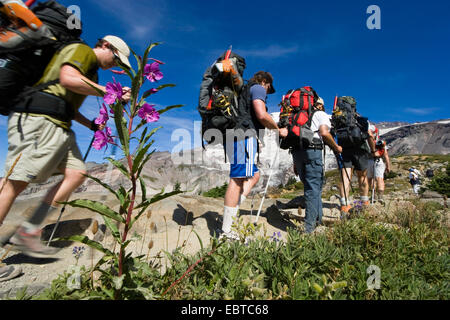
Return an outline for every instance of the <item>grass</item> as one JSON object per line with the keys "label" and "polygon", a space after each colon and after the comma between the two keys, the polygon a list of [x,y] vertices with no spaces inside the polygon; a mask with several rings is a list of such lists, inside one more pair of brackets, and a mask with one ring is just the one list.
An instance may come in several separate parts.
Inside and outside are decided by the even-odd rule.
{"label": "grass", "polygon": [[[301,234],[297,229],[289,229],[285,241],[273,236],[260,237],[244,245],[242,242],[218,242],[214,239],[211,244],[193,256],[184,255],[180,249],[166,254],[171,266],[162,276],[158,271],[158,263],[152,260],[149,264],[135,259],[135,271],[131,276],[142,294],[133,296],[134,299],[184,299],[195,300],[212,299],[339,299],[362,300],[407,299],[450,299],[450,281],[449,226],[442,205],[434,202],[423,203],[417,200],[403,203],[391,208],[389,215],[368,210],[348,221],[338,223],[322,234],[312,235]],[[69,275],[65,274],[53,282],[52,288],[38,298],[43,299],[107,299],[100,291],[92,289],[88,278],[89,270],[81,277],[82,289],[70,291],[63,286]],[[369,272],[372,265],[380,269],[380,289],[368,288]],[[254,229],[243,226],[235,229],[246,233]]]}

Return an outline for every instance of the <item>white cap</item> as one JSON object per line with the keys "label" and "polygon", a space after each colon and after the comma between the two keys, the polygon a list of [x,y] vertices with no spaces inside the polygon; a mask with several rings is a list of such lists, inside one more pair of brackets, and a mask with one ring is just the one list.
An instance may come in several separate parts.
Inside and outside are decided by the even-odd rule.
{"label": "white cap", "polygon": [[320,96],[317,101],[317,104],[322,104],[324,107],[324,101]]}
{"label": "white cap", "polygon": [[130,55],[130,50],[127,44],[120,38],[116,36],[108,35],[103,38],[104,41],[106,41],[112,45],[118,52],[117,51],[120,60],[123,64],[129,68],[131,68],[131,65],[128,58]]}

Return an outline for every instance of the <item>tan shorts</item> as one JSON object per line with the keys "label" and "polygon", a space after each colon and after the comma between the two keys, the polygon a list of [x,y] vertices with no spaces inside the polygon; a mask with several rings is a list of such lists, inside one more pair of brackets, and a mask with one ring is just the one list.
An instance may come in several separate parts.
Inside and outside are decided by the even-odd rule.
{"label": "tan shorts", "polygon": [[9,177],[10,180],[16,180],[31,183],[40,183],[45,182],[50,176],[60,173],[64,173],[65,168],[80,170],[87,170],[77,145],[74,132],[65,130],[52,122],[43,116],[32,116],[25,114],[13,113],[9,116],[8,123],[8,152],[5,164],[5,176],[18,156],[22,154]]}

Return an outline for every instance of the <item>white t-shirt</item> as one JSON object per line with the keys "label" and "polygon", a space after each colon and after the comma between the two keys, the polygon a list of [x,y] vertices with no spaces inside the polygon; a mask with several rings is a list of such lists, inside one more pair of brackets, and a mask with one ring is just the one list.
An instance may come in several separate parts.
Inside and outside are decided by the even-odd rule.
{"label": "white t-shirt", "polygon": [[311,122],[311,129],[314,133],[314,138],[317,138],[322,139],[320,135],[319,134],[319,129],[321,125],[326,125],[330,131],[331,126],[330,117],[323,111],[316,111],[313,116]]}

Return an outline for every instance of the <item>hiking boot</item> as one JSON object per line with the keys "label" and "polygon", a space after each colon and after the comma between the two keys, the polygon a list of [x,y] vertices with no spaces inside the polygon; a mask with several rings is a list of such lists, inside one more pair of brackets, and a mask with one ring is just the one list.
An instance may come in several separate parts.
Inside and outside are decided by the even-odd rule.
{"label": "hiking boot", "polygon": [[370,206],[370,201],[366,201],[362,202],[363,209],[364,208],[366,208]]}
{"label": "hiking boot", "polygon": [[48,247],[41,242],[40,238],[42,230],[38,230],[32,233],[27,233],[23,227],[20,227],[14,235],[9,241],[15,246],[17,250],[31,257],[40,258],[47,257],[56,254],[60,249],[52,247]]}
{"label": "hiking boot", "polygon": [[9,280],[14,278],[17,277],[22,274],[22,270],[20,267],[10,266],[3,266],[5,267],[0,267],[0,282]]}
{"label": "hiking boot", "polygon": [[352,205],[343,205],[342,207],[341,205],[340,214],[340,219],[343,220],[348,219],[349,215],[349,212],[352,207],[350,206]]}

